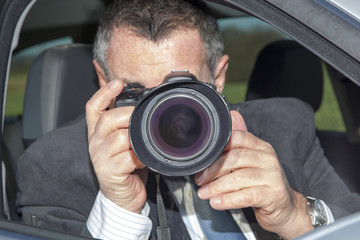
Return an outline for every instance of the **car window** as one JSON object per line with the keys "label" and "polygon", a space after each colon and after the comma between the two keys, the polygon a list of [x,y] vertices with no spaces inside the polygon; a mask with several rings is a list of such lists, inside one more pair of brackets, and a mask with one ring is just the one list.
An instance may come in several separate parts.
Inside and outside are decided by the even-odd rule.
{"label": "car window", "polygon": [[21,32],[17,50],[43,42],[60,38],[67,36],[71,36],[75,42],[88,43],[92,43],[98,24],[98,20],[105,10],[104,0],[64,0],[60,1],[54,0],[37,0],[25,19]]}
{"label": "car window", "polygon": [[27,77],[33,59],[46,49],[59,45],[73,43],[71,36],[62,38],[44,42],[30,47],[25,48],[13,55],[12,59],[10,72],[9,77],[7,96],[5,110],[5,117],[18,116],[22,114],[25,89]]}
{"label": "car window", "polygon": [[[247,85],[257,57],[260,51],[268,44],[275,41],[283,39],[289,39],[288,37],[270,25],[252,16],[247,16],[243,17],[231,18],[217,20],[224,39],[225,47],[225,53],[229,55],[230,59],[226,82],[227,81],[224,92],[228,99],[232,103],[241,102],[245,100]],[[323,97],[321,105],[319,109],[315,114],[316,126],[318,130],[324,130],[345,132],[345,128],[341,113],[331,82],[324,66],[323,65],[324,82]]]}
{"label": "car window", "polygon": [[46,49],[57,45],[73,43],[81,43],[92,44],[100,16],[102,15],[105,9],[105,1],[101,0],[64,0],[60,1],[54,0],[37,0],[26,17],[23,25],[21,31],[18,45],[12,57],[11,67],[8,84],[8,88],[5,111],[5,116],[18,116],[22,114],[22,110],[26,80],[29,68],[33,59],[39,54]]}
{"label": "car window", "polygon": [[258,54],[266,45],[274,41],[282,39],[288,39],[285,35],[278,31],[274,28],[260,20],[251,16],[221,19],[218,22],[224,41],[225,48],[224,53],[229,55],[230,59],[227,74],[226,84],[224,93],[232,103],[244,101],[248,82]]}
{"label": "car window", "polygon": [[329,131],[345,132],[346,130],[339,104],[334,91],[333,86],[330,80],[329,75],[325,66],[323,63],[324,84],[323,94],[322,101],[321,105],[319,109],[315,114],[315,120],[316,128],[320,130]]}
{"label": "car window", "polygon": [[[248,81],[254,66],[256,58],[261,49],[271,42],[282,39],[288,39],[288,37],[271,26],[256,18],[250,16],[226,19],[221,19],[218,21],[224,40],[225,48],[224,52],[230,56],[230,62],[227,77],[227,83],[224,90],[224,93],[232,103],[241,102],[245,100]],[[17,116],[21,115],[22,111],[26,80],[28,71],[33,58],[46,49],[57,45],[73,43],[72,37],[61,37],[63,38],[48,41],[25,48],[13,55],[10,72],[5,112],[5,116]],[[330,81],[324,66],[324,92],[322,104],[320,108],[315,114],[317,128],[321,130],[325,130],[346,131],[339,107]]]}

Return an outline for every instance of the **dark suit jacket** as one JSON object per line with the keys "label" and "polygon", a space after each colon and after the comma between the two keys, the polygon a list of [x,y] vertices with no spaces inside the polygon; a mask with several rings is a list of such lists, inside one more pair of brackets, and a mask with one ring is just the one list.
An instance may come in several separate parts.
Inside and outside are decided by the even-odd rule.
{"label": "dark suit jacket", "polygon": [[[25,222],[30,223],[31,216],[36,215],[36,225],[53,228],[76,233],[88,234],[85,223],[99,188],[88,154],[87,133],[85,118],[83,117],[46,135],[31,145],[19,161],[18,172],[19,191],[18,196],[18,206]],[[335,172],[324,156],[315,132],[313,113],[310,107],[298,100],[292,99],[273,99],[247,102],[232,106],[242,114],[247,124],[248,130],[260,138],[272,144],[276,152],[291,186],[296,190],[304,194],[322,199],[329,205],[335,217],[335,219],[360,210],[360,199],[358,195],[351,193]],[[174,239],[189,239],[188,233],[176,208],[168,202],[167,207],[168,220]],[[154,181],[150,178],[147,185],[148,193],[148,201],[151,208],[150,217],[155,228],[157,224]],[[256,219],[249,218],[250,224],[255,224],[254,230],[257,235]],[[151,238],[157,238],[154,231]]]}

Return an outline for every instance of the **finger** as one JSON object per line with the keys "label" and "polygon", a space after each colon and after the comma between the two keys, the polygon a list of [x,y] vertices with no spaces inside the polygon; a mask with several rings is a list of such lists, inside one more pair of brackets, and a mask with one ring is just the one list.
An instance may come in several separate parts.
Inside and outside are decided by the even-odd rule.
{"label": "finger", "polygon": [[265,151],[271,151],[272,153],[273,149],[272,146],[268,143],[262,140],[251,133],[247,131],[232,131],[231,137],[224,151],[228,151],[232,149],[239,148],[243,148],[260,150]]}
{"label": "finger", "polygon": [[195,182],[199,185],[203,185],[208,183],[229,173],[238,169],[247,168],[253,168],[266,169],[272,167],[269,165],[273,164],[273,161],[278,162],[275,154],[271,153],[257,150],[240,148],[242,149],[235,149],[231,151],[226,152],[216,161],[210,166],[201,172],[197,173],[195,176]]}
{"label": "finger", "polygon": [[119,80],[113,80],[97,91],[87,103],[86,106],[86,117],[88,129],[88,137],[92,136],[94,130],[97,122],[101,115],[105,112],[107,107],[109,106],[111,102],[116,96],[120,94],[123,88],[123,82]]}
{"label": "finger", "polygon": [[124,151],[130,150],[131,146],[129,138],[128,129],[117,129],[109,134],[104,141],[99,144],[97,148],[97,151],[101,151],[103,158],[109,158]]}
{"label": "finger", "polygon": [[231,111],[230,111],[232,122],[232,130],[240,130],[247,131],[247,128],[244,120],[242,116],[238,111],[233,110]]}
{"label": "finger", "polygon": [[120,129],[127,129],[129,125],[129,121],[134,108],[133,106],[131,106],[127,107],[115,108],[105,112],[99,117],[91,138],[97,139],[97,143],[100,144],[99,142],[103,142],[112,132],[117,130]]}
{"label": "finger", "polygon": [[269,171],[264,169],[250,168],[243,169],[239,169],[233,172],[227,174],[203,186],[198,190],[198,194],[201,199],[209,199],[216,196],[226,193],[234,192],[251,187],[259,186],[263,186],[267,185],[267,179],[271,179],[269,175]]}
{"label": "finger", "polygon": [[114,156],[110,158],[106,159],[106,164],[104,164],[104,158],[99,153],[95,158],[99,160],[93,162],[94,168],[97,174],[99,179],[113,179],[115,184],[118,180],[118,183],[122,182],[128,178],[129,174],[131,174],[137,169],[142,169],[146,166],[140,161],[132,150],[128,150]]}
{"label": "finger", "polygon": [[215,209],[219,210],[236,209],[250,207],[254,207],[256,208],[261,207],[268,202],[266,199],[269,199],[269,192],[267,191],[267,187],[263,186],[257,186],[255,187],[248,188],[235,192],[227,193],[219,195],[210,199],[210,205]]}
{"label": "finger", "polygon": [[145,165],[138,159],[133,150],[130,150],[123,152],[120,154],[116,155],[112,158],[111,159],[113,167],[114,174],[116,174],[120,172],[125,174],[126,175],[131,174],[136,170],[145,168]]}
{"label": "finger", "polygon": [[133,212],[140,213],[146,200],[146,194],[145,183],[147,174],[147,170],[143,164],[137,158],[133,151],[129,150],[115,156],[109,159],[98,161],[94,164],[95,173],[99,181],[100,189],[105,196],[114,203],[123,208]]}

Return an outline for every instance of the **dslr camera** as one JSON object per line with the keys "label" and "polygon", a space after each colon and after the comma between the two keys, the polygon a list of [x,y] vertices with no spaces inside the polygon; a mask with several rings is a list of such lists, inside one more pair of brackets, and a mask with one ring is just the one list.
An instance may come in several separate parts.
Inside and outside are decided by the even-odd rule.
{"label": "dslr camera", "polygon": [[130,119],[129,136],[132,148],[139,159],[151,170],[167,176],[182,176],[191,175],[200,171],[211,165],[222,153],[230,138],[231,132],[231,120],[228,103],[225,97],[218,93],[214,85],[198,81],[195,76],[186,71],[172,72],[166,76],[162,84],[155,88],[147,89],[138,84],[128,84],[116,100],[115,107],[130,106],[136,106]]}

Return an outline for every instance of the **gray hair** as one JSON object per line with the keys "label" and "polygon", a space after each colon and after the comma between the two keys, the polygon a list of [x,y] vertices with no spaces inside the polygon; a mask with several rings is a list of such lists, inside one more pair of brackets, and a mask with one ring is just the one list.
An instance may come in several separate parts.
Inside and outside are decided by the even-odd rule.
{"label": "gray hair", "polygon": [[218,28],[217,21],[208,13],[204,3],[196,0],[192,1],[188,0],[114,0],[107,9],[105,15],[101,18],[96,37],[93,50],[94,58],[100,65],[104,72],[105,76],[109,81],[109,72],[106,61],[107,57],[107,52],[114,28],[123,27],[128,28],[138,35],[152,41],[157,42],[164,39],[168,36],[175,30],[183,28],[188,29],[197,29],[203,42],[207,58],[208,65],[212,74],[215,74],[216,67],[218,62],[222,56],[224,47],[223,40]]}

